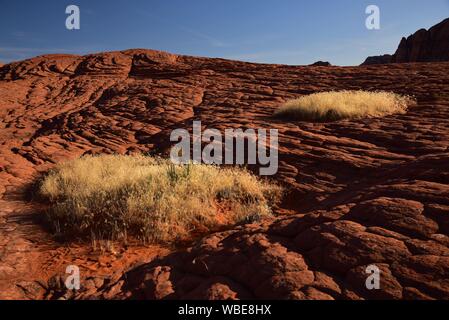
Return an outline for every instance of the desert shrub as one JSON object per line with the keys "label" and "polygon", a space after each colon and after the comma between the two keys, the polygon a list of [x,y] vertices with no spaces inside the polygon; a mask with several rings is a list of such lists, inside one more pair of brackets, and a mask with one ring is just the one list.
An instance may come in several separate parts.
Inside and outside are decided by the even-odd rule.
{"label": "desert shrub", "polygon": [[379,117],[398,113],[402,114],[406,112],[408,106],[414,104],[414,100],[408,96],[404,96],[390,92],[380,91],[376,92],[358,91],[331,91],[311,94],[287,102],[275,111],[275,116],[294,120],[315,121],[334,121],[344,119],[354,119],[375,117]]}
{"label": "desert shrub", "polygon": [[47,217],[55,232],[65,236],[90,237],[94,240],[104,239],[111,240],[125,239],[130,236],[149,242],[169,242],[186,239],[194,233],[207,231],[224,226],[253,221],[271,214],[271,207],[279,200],[281,192],[280,187],[258,178],[244,169],[235,167],[221,168],[217,166],[193,164],[185,165],[174,165],[170,161],[150,157],[138,156],[105,155],[101,156],[87,156],[61,164],[49,172],[43,180],[39,188],[40,195],[50,202]]}

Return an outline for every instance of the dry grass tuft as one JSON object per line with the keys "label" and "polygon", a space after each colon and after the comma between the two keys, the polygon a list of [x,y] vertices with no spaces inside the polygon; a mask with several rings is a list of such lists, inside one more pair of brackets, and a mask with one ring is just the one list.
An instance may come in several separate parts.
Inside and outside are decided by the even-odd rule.
{"label": "dry grass tuft", "polygon": [[333,91],[327,92],[317,93],[301,97],[297,99],[289,101],[275,111],[275,116],[289,119],[309,121],[335,121],[345,119],[355,119],[376,117],[380,117],[398,113],[403,114],[407,112],[407,107],[415,103],[412,98],[390,92],[380,91],[376,92],[358,91]]}
{"label": "dry grass tuft", "polygon": [[76,160],[60,164],[45,177],[40,187],[40,194],[52,203],[47,215],[57,233],[65,236],[88,237],[92,239],[124,240],[129,236],[148,242],[170,242],[188,239],[193,233],[204,232],[224,226],[253,221],[265,216],[271,216],[271,206],[280,200],[281,188],[259,179],[244,169],[236,168],[223,168],[207,165],[174,165],[168,160],[139,156],[104,155],[104,156],[86,156]]}

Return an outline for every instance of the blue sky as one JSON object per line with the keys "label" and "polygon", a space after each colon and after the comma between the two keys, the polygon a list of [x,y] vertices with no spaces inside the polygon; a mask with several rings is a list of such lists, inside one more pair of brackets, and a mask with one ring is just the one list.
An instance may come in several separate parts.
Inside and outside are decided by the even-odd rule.
{"label": "blue sky", "polygon": [[[158,0],[108,0],[73,1],[58,0],[48,1],[10,0],[0,0],[0,61],[8,62],[48,53],[70,53],[79,54],[135,48],[150,48],[182,54],[234,59],[257,62],[293,64],[294,65],[308,64],[318,60],[325,60],[337,65],[356,65],[362,63],[367,56],[394,52],[401,38],[410,34],[421,28],[428,28],[449,16],[449,0],[309,0]],[[79,5],[81,13],[81,30],[70,30],[65,29],[65,7],[71,4]],[[365,9],[370,3],[380,7],[381,30],[368,30],[365,26]]]}

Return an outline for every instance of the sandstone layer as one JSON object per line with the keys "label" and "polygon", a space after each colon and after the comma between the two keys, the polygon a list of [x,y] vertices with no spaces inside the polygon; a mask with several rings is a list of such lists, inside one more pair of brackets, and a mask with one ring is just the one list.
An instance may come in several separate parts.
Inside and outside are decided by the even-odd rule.
{"label": "sandstone layer", "polygon": [[[3,66],[0,74],[0,298],[42,298],[73,297],[62,289],[61,280],[67,264],[79,265],[83,278],[82,289],[74,297],[115,299],[132,298],[168,299],[191,298],[217,299],[221,298],[328,299],[449,299],[449,63],[429,63],[352,67],[303,67],[260,64],[182,56],[150,50],[130,50],[82,56],[66,55],[47,55]],[[274,128],[280,130],[279,173],[272,178],[285,186],[287,193],[274,218],[212,234],[183,248],[167,248],[152,246],[126,246],[108,254],[93,257],[90,253],[91,243],[58,243],[41,224],[38,204],[27,201],[26,195],[34,179],[57,163],[86,154],[148,152],[165,155],[170,148],[169,135],[173,128],[191,128],[193,120],[201,120],[204,128]],[[418,103],[405,114],[382,118],[320,123],[279,120],[272,117],[273,111],[286,100],[319,91],[340,89],[387,90],[415,96]],[[376,264],[381,271],[381,290],[370,291],[365,289],[366,266]]]}

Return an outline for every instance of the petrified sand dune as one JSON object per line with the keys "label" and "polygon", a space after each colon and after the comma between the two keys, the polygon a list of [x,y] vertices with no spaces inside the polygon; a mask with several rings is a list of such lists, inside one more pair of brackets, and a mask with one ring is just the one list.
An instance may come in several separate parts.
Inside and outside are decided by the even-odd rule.
{"label": "petrified sand dune", "polygon": [[[2,297],[42,298],[63,295],[58,281],[48,279],[68,264],[78,263],[85,278],[77,298],[245,298],[358,299],[377,298],[412,299],[449,298],[449,63],[404,64],[361,67],[303,67],[246,63],[226,60],[189,57],[142,49],[82,56],[66,55],[48,55],[6,65],[0,69],[0,247],[0,293]],[[280,136],[280,170],[273,178],[286,186],[288,193],[275,218],[210,235],[185,250],[171,251],[152,248],[125,249],[119,256],[94,265],[84,253],[89,245],[76,244],[69,249],[57,243],[31,219],[36,215],[33,205],[24,202],[22,192],[36,176],[58,162],[89,153],[132,153],[149,152],[165,153],[170,149],[169,136],[172,128],[190,128],[194,119],[201,120],[204,126],[223,130],[227,128],[277,128]],[[340,89],[387,90],[416,96],[418,104],[406,114],[374,119],[328,123],[290,122],[273,118],[272,113],[284,100],[319,91]],[[365,290],[366,266],[375,264],[382,270],[381,290]],[[123,274],[124,269],[139,259],[148,262]]]}

